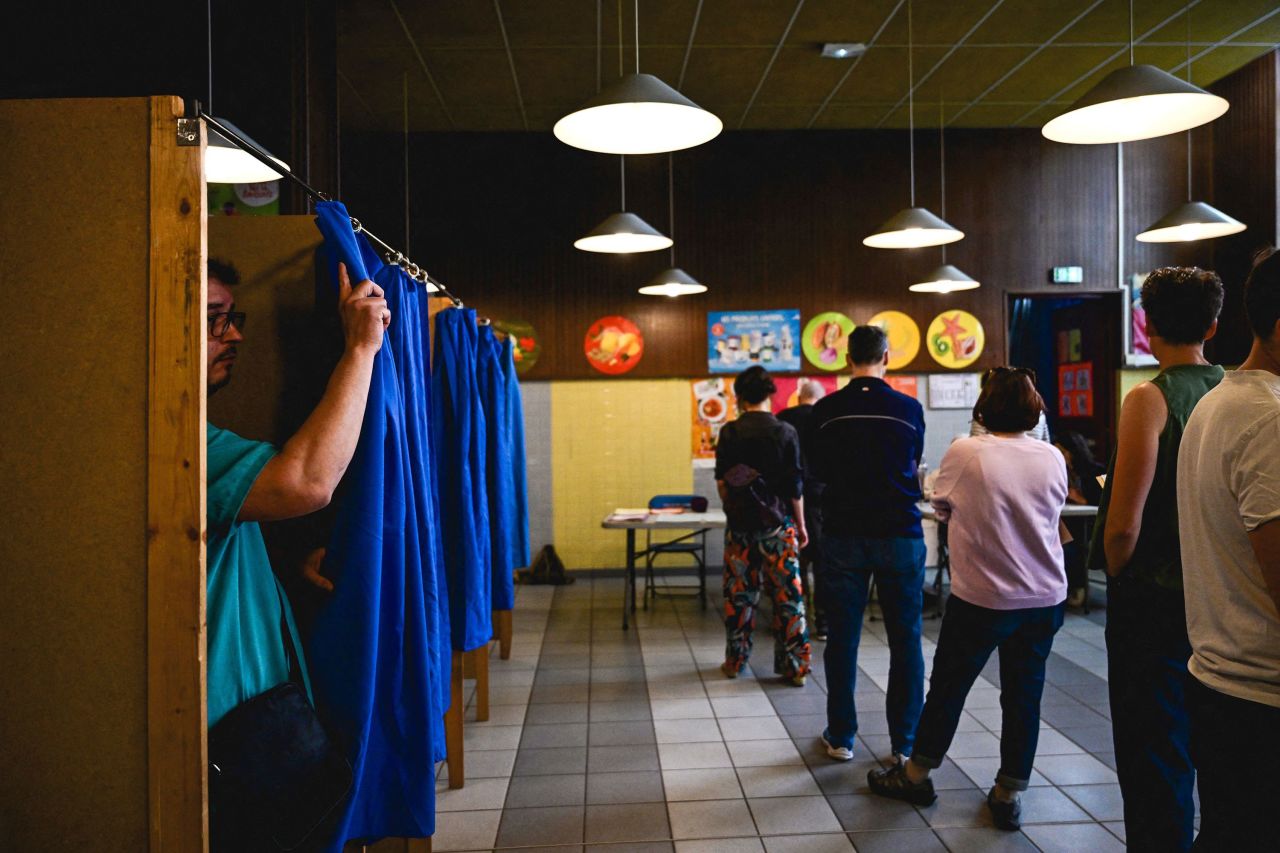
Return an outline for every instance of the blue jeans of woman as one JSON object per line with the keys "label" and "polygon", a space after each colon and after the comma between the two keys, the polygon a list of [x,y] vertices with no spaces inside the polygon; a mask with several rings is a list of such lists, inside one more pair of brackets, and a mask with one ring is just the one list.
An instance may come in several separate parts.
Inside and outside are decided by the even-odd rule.
{"label": "blue jeans of woman", "polygon": [[967,695],[994,650],[999,649],[1002,717],[1001,740],[1001,765],[995,781],[1008,789],[1018,791],[1027,789],[1037,748],[1046,663],[1054,636],[1063,623],[1065,603],[1047,607],[997,611],[966,602],[953,594],[948,601],[935,654],[928,692],[916,736],[912,760],[926,768],[940,767],[955,735]]}

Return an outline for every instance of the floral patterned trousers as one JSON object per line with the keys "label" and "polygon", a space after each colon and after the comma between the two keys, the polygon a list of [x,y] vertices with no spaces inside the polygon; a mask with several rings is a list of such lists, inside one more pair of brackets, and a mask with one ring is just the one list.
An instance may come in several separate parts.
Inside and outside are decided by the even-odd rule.
{"label": "floral patterned trousers", "polygon": [[725,559],[724,584],[726,640],[726,668],[737,672],[747,663],[752,647],[752,638],[762,585],[773,600],[774,673],[789,678],[806,675],[810,668],[811,653],[806,624],[804,598],[800,575],[798,536],[794,523],[789,517],[779,530],[760,533],[748,533],[726,529],[724,555]]}

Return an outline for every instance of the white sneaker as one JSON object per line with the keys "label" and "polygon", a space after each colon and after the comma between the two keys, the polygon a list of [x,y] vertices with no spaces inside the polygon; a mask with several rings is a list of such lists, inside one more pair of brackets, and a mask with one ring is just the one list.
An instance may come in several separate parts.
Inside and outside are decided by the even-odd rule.
{"label": "white sneaker", "polygon": [[834,746],[828,741],[825,730],[820,739],[826,750],[829,757],[838,761],[848,761],[853,758],[853,754],[850,748],[842,746]]}

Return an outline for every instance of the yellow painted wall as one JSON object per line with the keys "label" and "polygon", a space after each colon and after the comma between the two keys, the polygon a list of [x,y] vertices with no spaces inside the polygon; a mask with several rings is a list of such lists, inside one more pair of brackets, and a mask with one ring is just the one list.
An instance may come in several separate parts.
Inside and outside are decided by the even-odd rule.
{"label": "yellow painted wall", "polygon": [[1145,368],[1125,369],[1118,371],[1118,381],[1117,385],[1120,404],[1125,398],[1134,387],[1142,382],[1151,380],[1160,372],[1158,367]]}
{"label": "yellow painted wall", "polygon": [[554,543],[566,566],[571,569],[617,567],[624,564],[625,533],[600,528],[601,519],[618,507],[643,507],[654,494],[691,492],[693,483],[690,452],[691,402],[688,380],[553,382],[551,388]]}

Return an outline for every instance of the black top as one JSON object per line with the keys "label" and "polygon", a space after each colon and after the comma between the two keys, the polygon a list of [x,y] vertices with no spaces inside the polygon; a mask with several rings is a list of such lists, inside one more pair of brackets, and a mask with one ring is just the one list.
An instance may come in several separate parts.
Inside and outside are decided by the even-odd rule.
{"label": "black top", "polygon": [[802,496],[802,472],[799,437],[792,426],[780,421],[769,412],[749,411],[722,427],[717,441],[715,475],[717,480],[722,480],[728,470],[739,464],[745,464],[759,472],[770,492],[786,502]]}
{"label": "black top", "polygon": [[921,516],[917,504],[921,498],[917,469],[923,450],[925,428],[922,408],[918,400],[894,390],[880,378],[855,378],[845,388],[817,402],[809,445],[811,473],[825,484],[822,506],[826,534],[879,538],[922,538]]}
{"label": "black top", "polygon": [[813,476],[808,456],[810,452],[809,443],[811,439],[814,408],[814,404],[802,404],[783,410],[777,414],[777,419],[792,426],[799,436],[800,444],[804,491],[807,501],[819,499],[822,491],[822,483]]}

